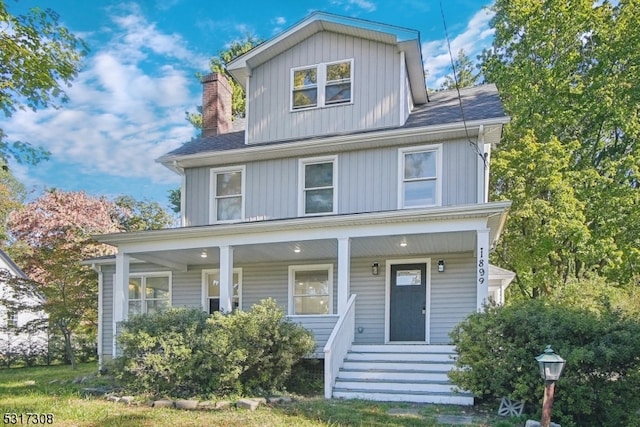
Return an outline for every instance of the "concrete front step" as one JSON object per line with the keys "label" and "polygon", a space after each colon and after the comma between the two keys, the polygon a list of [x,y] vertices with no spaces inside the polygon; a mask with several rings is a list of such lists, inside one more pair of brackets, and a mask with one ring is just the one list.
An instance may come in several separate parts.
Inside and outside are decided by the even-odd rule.
{"label": "concrete front step", "polygon": [[416,392],[376,391],[372,391],[368,389],[348,389],[334,388],[333,397],[347,399],[359,399],[377,401],[384,401],[422,403],[451,404],[472,406],[474,402],[473,396],[469,394],[459,393]]}
{"label": "concrete front step", "polygon": [[432,381],[441,382],[448,381],[447,371],[430,371],[426,370],[422,371],[416,370],[396,370],[392,371],[386,370],[362,369],[342,369],[339,374],[339,378],[348,379],[381,380],[405,380],[428,381]]}
{"label": "concrete front step", "polygon": [[351,347],[351,351],[356,352],[394,353],[446,353],[455,355],[455,346],[449,345],[410,344],[391,344],[377,345],[355,344]]}
{"label": "concrete front step", "polygon": [[402,401],[420,403],[435,403],[469,405],[473,405],[473,395],[468,393],[457,393],[452,390],[456,387],[449,381],[447,374],[453,367],[456,354],[453,346],[440,345],[436,346],[425,345],[354,345],[348,354],[337,377],[332,396],[337,398],[356,399],[354,398],[379,401]]}
{"label": "concrete front step", "polygon": [[448,372],[454,366],[450,363],[440,362],[412,362],[376,360],[362,361],[363,360],[355,361],[347,359],[344,360],[343,369],[350,369],[386,371],[404,371],[408,370],[421,371],[427,371]]}
{"label": "concrete front step", "polygon": [[409,352],[405,353],[397,352],[359,352],[352,350],[347,354],[347,359],[352,361],[361,360],[365,361],[370,360],[399,361],[414,362],[412,361],[453,363],[455,357],[449,353],[427,353]]}
{"label": "concrete front step", "polygon": [[441,382],[432,381],[402,380],[391,379],[389,380],[377,380],[373,381],[360,379],[346,379],[338,377],[335,384],[335,389],[366,389],[370,391],[379,391],[408,392],[447,393],[452,393],[454,386],[447,381]]}

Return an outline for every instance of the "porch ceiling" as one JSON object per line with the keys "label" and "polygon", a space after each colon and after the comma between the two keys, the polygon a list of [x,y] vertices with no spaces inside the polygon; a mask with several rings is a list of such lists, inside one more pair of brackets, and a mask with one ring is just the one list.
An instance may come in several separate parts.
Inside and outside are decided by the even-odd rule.
{"label": "porch ceiling", "polygon": [[[474,231],[402,235],[394,236],[351,238],[351,257],[356,258],[377,256],[401,257],[436,253],[469,252],[475,249],[476,236]],[[234,246],[234,265],[246,264],[285,261],[293,263],[315,260],[337,259],[337,239],[323,239],[321,240],[297,241]],[[131,254],[134,258],[183,270],[190,268],[215,267],[219,262],[219,249],[215,246],[189,249],[166,251],[159,251]]]}

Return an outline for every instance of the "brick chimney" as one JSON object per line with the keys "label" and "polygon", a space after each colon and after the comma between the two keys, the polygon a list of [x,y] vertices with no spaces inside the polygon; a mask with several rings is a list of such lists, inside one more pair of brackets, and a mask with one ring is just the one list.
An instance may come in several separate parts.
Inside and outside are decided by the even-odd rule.
{"label": "brick chimney", "polygon": [[203,99],[202,110],[203,118],[202,137],[208,137],[230,132],[232,125],[232,89],[228,80],[224,73],[213,73],[203,77],[201,81],[203,85]]}

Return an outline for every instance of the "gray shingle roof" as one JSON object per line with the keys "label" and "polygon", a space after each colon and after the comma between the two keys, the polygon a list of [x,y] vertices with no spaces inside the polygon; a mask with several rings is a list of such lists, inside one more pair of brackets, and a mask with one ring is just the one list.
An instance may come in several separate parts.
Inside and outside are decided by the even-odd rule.
{"label": "gray shingle roof", "polygon": [[[431,126],[462,122],[463,118],[462,110],[466,121],[472,121],[502,118],[506,117],[495,85],[491,84],[461,89],[460,94],[463,108],[461,111],[457,90],[452,90],[437,92],[429,94],[429,102],[415,108],[404,125],[400,127],[393,127],[388,130]],[[246,148],[244,131],[237,131],[210,137],[201,137],[188,142],[163,156],[180,156],[208,152],[223,151]],[[281,140],[258,144],[252,144],[252,147],[263,145],[283,144],[292,141],[286,140]],[[372,130],[347,133],[351,135],[366,134]],[[318,139],[337,135],[323,135],[305,139]],[[376,132],[382,129],[375,129]]]}

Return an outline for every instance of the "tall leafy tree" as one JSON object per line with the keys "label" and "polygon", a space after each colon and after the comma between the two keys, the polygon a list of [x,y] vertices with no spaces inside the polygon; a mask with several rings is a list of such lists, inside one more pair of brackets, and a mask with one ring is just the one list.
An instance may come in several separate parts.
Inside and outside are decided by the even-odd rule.
{"label": "tall leafy tree", "polygon": [[[34,8],[24,15],[13,15],[9,11],[4,0],[0,0],[0,110],[8,117],[20,109],[37,109],[49,106],[58,106],[67,100],[64,90],[78,73],[82,57],[86,54],[87,48],[83,41],[75,36],[59,23],[59,16],[53,10]],[[0,164],[6,167],[8,158],[34,163],[48,155],[45,151],[22,141],[9,142],[4,132],[0,128]]]}
{"label": "tall leafy tree", "polygon": [[141,201],[137,200],[130,196],[123,195],[116,198],[114,202],[117,209],[117,220],[120,226],[123,231],[142,231],[166,228],[174,224],[174,219],[170,213],[161,207],[158,202],[145,200]]}
{"label": "tall leafy tree", "polygon": [[[219,51],[217,56],[212,57],[210,61],[210,68],[211,72],[220,73],[225,73],[229,79],[232,90],[232,113],[233,117],[244,117],[245,113],[245,94],[243,89],[231,76],[226,69],[226,64],[232,60],[242,55],[261,43],[263,41],[248,33],[244,39],[233,41],[230,46],[226,49]],[[200,106],[197,113],[186,113],[187,120],[196,128],[202,129],[202,112]]]}
{"label": "tall leafy tree", "polygon": [[114,248],[95,241],[91,235],[114,232],[146,230],[164,228],[172,224],[173,218],[155,202],[138,201],[128,196],[120,196],[114,202],[102,197],[94,197],[82,192],[67,192],[52,190],[33,201],[12,212],[9,217],[9,229],[12,240],[10,253],[35,285],[35,289],[43,298],[43,307],[49,317],[49,325],[63,336],[67,360],[75,367],[75,357],[73,347],[74,336],[83,333],[93,334],[97,325],[97,279],[94,270],[79,264],[82,260],[114,253]]}
{"label": "tall leafy tree", "polygon": [[67,360],[75,367],[75,358],[73,348],[73,336],[85,329],[95,328],[97,321],[97,280],[95,272],[79,263],[84,259],[113,253],[113,248],[98,243],[91,239],[92,234],[120,231],[121,227],[116,218],[114,204],[106,199],[92,197],[82,192],[77,193],[71,192],[51,191],[10,214],[9,228],[14,241],[11,250],[13,257],[30,279],[37,283],[38,290],[44,299],[44,308],[49,317],[49,325],[63,337]]}
{"label": "tall leafy tree", "polygon": [[637,24],[640,3],[634,0],[594,2],[587,0],[552,0],[541,2],[522,0],[497,0],[491,8],[496,12],[492,22],[495,33],[494,46],[483,54],[482,71],[486,80],[497,84],[512,122],[505,130],[503,142],[494,156],[493,190],[495,198],[514,200],[497,261],[517,272],[516,287],[522,296],[536,296],[550,293],[569,280],[597,274],[621,284],[633,283],[639,279],[640,257],[640,206],[638,138],[640,134],[640,54],[635,47],[640,43],[640,28]]}
{"label": "tall leafy tree", "polygon": [[481,74],[471,59],[464,51],[464,49],[460,49],[458,53],[457,58],[453,61],[452,74],[445,76],[445,81],[440,85],[440,90],[446,90],[467,87],[475,86],[481,83],[482,79]]}

